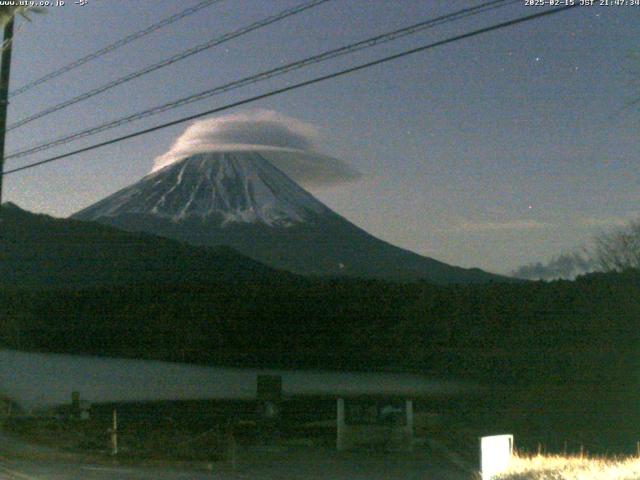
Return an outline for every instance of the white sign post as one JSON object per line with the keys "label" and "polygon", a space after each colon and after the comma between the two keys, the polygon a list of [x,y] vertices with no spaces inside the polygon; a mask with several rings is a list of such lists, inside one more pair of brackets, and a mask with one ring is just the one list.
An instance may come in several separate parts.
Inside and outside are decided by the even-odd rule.
{"label": "white sign post", "polygon": [[491,480],[497,475],[503,472],[508,468],[513,452],[513,435],[495,435],[480,438],[480,464],[482,480]]}

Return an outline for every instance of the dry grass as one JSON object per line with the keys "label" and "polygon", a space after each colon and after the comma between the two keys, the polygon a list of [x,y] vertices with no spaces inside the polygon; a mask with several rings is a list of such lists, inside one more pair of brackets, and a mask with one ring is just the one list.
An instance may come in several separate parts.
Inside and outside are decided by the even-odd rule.
{"label": "dry grass", "polygon": [[496,478],[501,480],[640,480],[640,457],[622,457],[618,458],[604,457],[559,456],[532,455],[534,456],[516,455],[512,460],[511,465],[508,471]]}

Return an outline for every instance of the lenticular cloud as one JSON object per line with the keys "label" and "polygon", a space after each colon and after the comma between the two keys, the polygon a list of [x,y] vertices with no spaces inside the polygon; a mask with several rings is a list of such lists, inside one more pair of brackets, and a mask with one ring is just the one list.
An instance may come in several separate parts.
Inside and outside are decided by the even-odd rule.
{"label": "lenticular cloud", "polygon": [[268,110],[261,110],[256,112],[232,114],[195,122],[176,140],[168,152],[156,158],[152,172],[154,172],[185,158],[199,153],[229,151],[259,151],[265,158],[295,181],[306,187],[326,186],[355,181],[361,174],[341,160],[321,154],[315,148],[320,133],[314,125]]}

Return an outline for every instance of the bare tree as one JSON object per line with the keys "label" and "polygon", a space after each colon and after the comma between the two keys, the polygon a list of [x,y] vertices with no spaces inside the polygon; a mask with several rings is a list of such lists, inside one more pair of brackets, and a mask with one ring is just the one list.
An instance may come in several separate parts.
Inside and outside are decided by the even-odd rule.
{"label": "bare tree", "polygon": [[631,222],[626,226],[615,229],[608,232],[604,232],[595,237],[593,246],[588,253],[601,271],[621,271],[631,269],[640,269],[640,220],[636,220]]}

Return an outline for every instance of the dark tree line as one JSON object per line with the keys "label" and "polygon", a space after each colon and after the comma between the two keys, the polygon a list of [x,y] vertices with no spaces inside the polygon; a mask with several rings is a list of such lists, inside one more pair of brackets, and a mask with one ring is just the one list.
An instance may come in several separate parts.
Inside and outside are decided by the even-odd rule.
{"label": "dark tree line", "polygon": [[638,434],[628,428],[640,419],[640,346],[640,274],[633,269],[621,273],[591,274],[573,281],[539,282],[477,286],[435,286],[423,283],[405,284],[348,280],[321,281],[296,279],[274,286],[268,282],[220,283],[167,286],[144,285],[76,290],[0,290],[0,342],[7,347],[30,350],[105,355],[193,362],[202,364],[370,370],[395,369],[472,380],[487,386],[484,414],[494,425],[517,426],[527,432],[567,429],[571,434],[604,430],[627,441]]}

